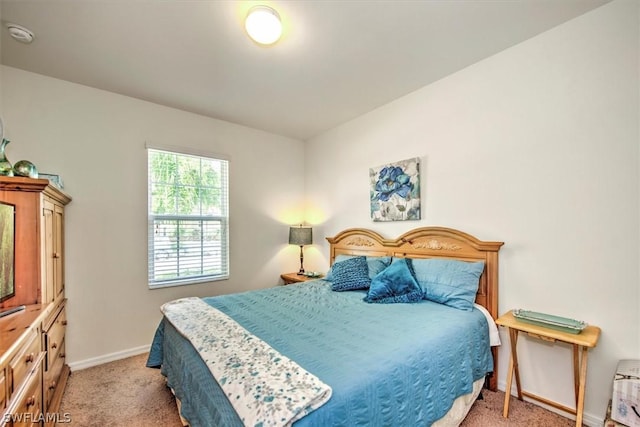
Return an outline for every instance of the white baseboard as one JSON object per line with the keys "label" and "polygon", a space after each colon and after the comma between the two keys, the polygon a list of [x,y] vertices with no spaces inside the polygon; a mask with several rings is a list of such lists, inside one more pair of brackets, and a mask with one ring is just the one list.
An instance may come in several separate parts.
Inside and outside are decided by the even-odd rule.
{"label": "white baseboard", "polygon": [[[583,412],[583,424],[590,427],[602,427],[604,424],[604,420],[587,412]],[[524,399],[528,402],[544,408],[550,411],[573,420],[575,420],[575,416],[569,414],[565,412],[558,409],[535,400],[529,399],[525,397]],[[506,381],[498,381],[498,389],[502,391],[506,391]],[[512,396],[515,396],[515,385],[513,388]]]}
{"label": "white baseboard", "polygon": [[110,362],[134,356],[148,352],[150,349],[150,344],[138,347],[104,355],[76,362],[69,363],[69,366],[72,372],[104,364]]}

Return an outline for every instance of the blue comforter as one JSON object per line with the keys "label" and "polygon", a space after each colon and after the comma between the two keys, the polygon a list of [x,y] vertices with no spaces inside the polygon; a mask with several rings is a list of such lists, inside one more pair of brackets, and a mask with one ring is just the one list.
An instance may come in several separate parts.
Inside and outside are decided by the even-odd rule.
{"label": "blue comforter", "polygon": [[[411,304],[369,304],[363,301],[364,291],[332,292],[328,282],[317,280],[300,284],[208,298],[204,300],[233,318],[244,327],[332,387],[334,393],[328,403],[295,423],[295,427],[318,426],[404,426],[429,425],[443,416],[458,396],[471,392],[473,382],[483,377],[493,369],[486,318],[477,310],[468,312],[427,301]],[[182,405],[182,415],[194,426],[238,426],[242,424],[201,358],[189,343],[164,319],[156,330],[147,366],[160,367]]]}

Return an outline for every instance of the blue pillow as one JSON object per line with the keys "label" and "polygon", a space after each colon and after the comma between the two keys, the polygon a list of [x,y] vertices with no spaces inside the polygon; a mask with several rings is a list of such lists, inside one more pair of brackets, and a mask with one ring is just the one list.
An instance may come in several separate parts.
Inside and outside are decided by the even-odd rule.
{"label": "blue pillow", "polygon": [[374,277],[372,281],[367,295],[363,300],[369,303],[406,303],[417,302],[423,299],[423,292],[413,275],[411,259],[402,258],[395,261],[386,269]]}
{"label": "blue pillow", "polygon": [[423,291],[425,299],[468,311],[472,310],[479,284],[479,279],[484,269],[484,262],[469,262],[456,260],[436,259],[413,259],[413,268],[415,277]]}
{"label": "blue pillow", "polygon": [[369,288],[371,281],[368,272],[368,265],[365,257],[355,257],[334,264],[332,268],[332,282],[331,289],[334,291],[343,291],[365,289]]}
{"label": "blue pillow", "polygon": [[[371,280],[379,273],[386,268],[391,264],[391,256],[366,256],[367,263],[368,267],[368,273]],[[355,255],[350,255],[340,254],[336,256],[334,261],[334,265],[339,262],[356,257]],[[332,274],[333,266],[327,274],[324,280],[329,281],[333,281],[333,272]]]}

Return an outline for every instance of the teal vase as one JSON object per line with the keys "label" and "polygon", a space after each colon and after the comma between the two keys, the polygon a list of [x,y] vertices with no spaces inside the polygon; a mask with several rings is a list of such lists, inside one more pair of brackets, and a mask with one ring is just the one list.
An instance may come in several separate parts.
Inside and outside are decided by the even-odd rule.
{"label": "teal vase", "polygon": [[19,176],[33,178],[38,178],[38,174],[36,166],[32,162],[25,160],[20,160],[13,165],[14,176]]}
{"label": "teal vase", "polygon": [[10,141],[3,138],[0,147],[0,176],[12,176],[14,175],[12,166],[6,157],[5,152],[5,147]]}

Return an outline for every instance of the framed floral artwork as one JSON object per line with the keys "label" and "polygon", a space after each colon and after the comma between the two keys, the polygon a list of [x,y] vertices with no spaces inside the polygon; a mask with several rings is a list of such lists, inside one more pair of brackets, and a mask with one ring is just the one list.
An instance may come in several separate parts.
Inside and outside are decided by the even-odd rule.
{"label": "framed floral artwork", "polygon": [[392,221],[417,220],[421,219],[420,206],[420,160],[418,157],[383,165],[378,167],[370,168],[369,176],[370,180],[370,204],[372,220],[377,222]]}

